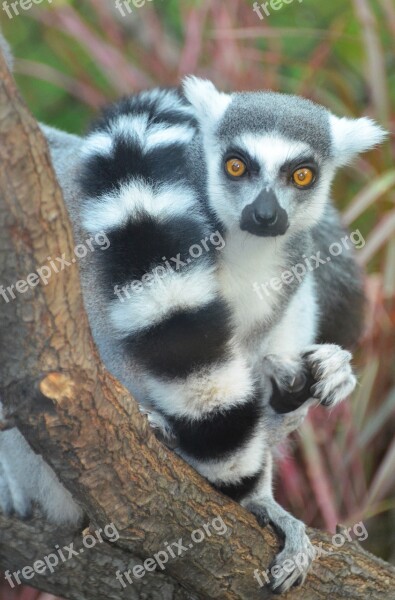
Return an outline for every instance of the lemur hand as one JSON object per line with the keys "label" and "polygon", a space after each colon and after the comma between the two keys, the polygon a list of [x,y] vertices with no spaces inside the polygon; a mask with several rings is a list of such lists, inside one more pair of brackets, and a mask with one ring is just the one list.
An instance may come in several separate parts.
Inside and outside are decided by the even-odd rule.
{"label": "lemur hand", "polygon": [[[349,352],[336,345],[327,344],[309,346],[302,355],[298,370],[293,362],[281,364],[281,360],[272,378],[273,390],[270,404],[276,412],[282,414],[294,411],[304,404],[308,400],[314,399],[324,406],[331,407],[343,400],[352,393],[356,385],[356,380],[350,363],[352,356]],[[273,357],[270,362],[274,364]]]}
{"label": "lemur hand", "polygon": [[312,397],[318,400],[323,405],[327,407],[332,407],[346,398],[354,391],[357,381],[352,369],[351,362],[352,357],[351,353],[334,344],[323,344],[321,345],[314,345],[307,349],[303,356],[310,375],[314,378],[315,382],[311,388]]}

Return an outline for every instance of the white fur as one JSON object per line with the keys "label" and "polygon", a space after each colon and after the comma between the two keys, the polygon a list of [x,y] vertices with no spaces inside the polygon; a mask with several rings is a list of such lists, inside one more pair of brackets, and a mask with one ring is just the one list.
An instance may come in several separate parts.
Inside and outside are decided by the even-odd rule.
{"label": "white fur", "polygon": [[[113,136],[120,137],[132,140],[140,145],[143,151],[147,152],[158,146],[175,143],[189,143],[192,139],[195,133],[193,128],[183,124],[170,126],[162,124],[153,125],[149,125],[149,117],[148,112],[137,116],[120,115],[112,120],[111,125],[111,133],[95,132],[88,136],[83,142],[82,151],[84,158],[96,154],[110,154],[113,148]],[[191,108],[185,107],[181,105],[174,107],[182,114],[191,114]],[[166,97],[163,97],[160,103],[164,109],[174,110],[169,101],[166,102]]]}
{"label": "white fur", "polygon": [[205,129],[218,122],[223,116],[231,101],[231,95],[218,91],[211,81],[201,79],[194,76],[187,76],[183,82],[183,87],[185,95],[196,111],[196,115],[199,120],[201,127]]}
{"label": "white fur", "polygon": [[[298,356],[315,341],[318,322],[318,312],[317,297],[313,275],[310,272],[299,287],[285,310],[279,323],[275,325],[263,342],[260,350],[265,354],[273,354],[277,355],[280,361],[291,359]],[[321,268],[325,268],[324,264]]]}
{"label": "white fur", "polygon": [[322,217],[330,198],[330,189],[335,173],[335,168],[330,164],[328,164],[321,170],[319,179],[314,188],[314,194],[311,200],[304,202],[300,205],[294,206],[290,206],[290,212],[291,216],[288,234],[292,234],[301,231],[305,231],[318,223]]}
{"label": "white fur", "polygon": [[149,284],[142,284],[141,291],[135,291],[127,287],[130,298],[123,294],[124,300],[118,300],[111,303],[109,310],[110,320],[118,334],[124,336],[159,322],[164,318],[178,310],[201,308],[216,298],[216,288],[213,268],[200,266],[193,269],[176,272],[168,271],[163,278],[153,277]]}
{"label": "white fur", "polygon": [[349,162],[357,154],[368,150],[381,143],[387,137],[387,132],[378,125],[371,119],[367,117],[357,119],[339,118],[334,115],[330,115],[330,123],[334,147],[334,153],[336,166],[341,166]]}
{"label": "white fur", "polygon": [[107,134],[101,132],[99,133],[94,133],[88,136],[84,141],[82,147],[82,154],[84,158],[86,158],[92,155],[100,154],[107,155],[111,153],[113,146],[113,142],[111,136]]}
{"label": "white fur", "polygon": [[184,116],[193,116],[193,110],[191,106],[184,104],[181,98],[176,97],[171,90],[157,88],[153,90],[144,91],[139,94],[142,101],[146,98],[148,104],[154,99],[156,102],[159,111],[166,111],[177,112]]}
{"label": "white fur", "polygon": [[120,136],[138,143],[144,145],[146,139],[148,123],[149,118],[147,113],[143,113],[143,114],[131,117],[127,115],[122,115],[114,118],[111,124],[112,135]]}
{"label": "white fur", "polygon": [[250,334],[253,327],[269,321],[278,302],[278,293],[270,289],[268,294],[262,293],[260,297],[254,290],[254,284],[269,281],[275,277],[279,277],[285,268],[283,251],[282,250],[285,238],[261,238],[247,234],[237,228],[230,231],[226,239],[226,244],[221,253],[220,269],[218,274],[222,295],[231,306],[234,322],[237,328],[237,336],[241,341]]}
{"label": "white fur", "polygon": [[195,134],[195,130],[190,127],[181,125],[176,125],[167,127],[162,125],[149,127],[147,141],[145,145],[145,150],[147,151],[159,146],[167,145],[177,143],[182,144],[186,144],[190,142]]}
{"label": "white fur", "polygon": [[155,399],[155,405],[166,413],[191,419],[197,419],[204,415],[221,407],[228,408],[243,403],[253,394],[253,379],[245,358],[236,353],[233,358],[224,364],[212,366],[195,373],[183,380],[165,380],[151,376],[147,378],[147,389],[151,397]]}
{"label": "white fur", "polygon": [[184,216],[186,212],[192,213],[196,211],[197,202],[195,194],[188,188],[176,185],[165,185],[155,188],[141,180],[134,180],[122,185],[120,190],[105,194],[100,198],[87,199],[81,211],[83,228],[91,233],[106,231],[122,226],[129,219],[135,218],[143,211],[158,219],[166,219],[179,216]]}
{"label": "white fur", "polygon": [[189,143],[195,134],[195,130],[187,125],[180,124],[180,125],[167,126],[163,124],[159,124],[155,125],[149,124],[149,116],[147,112],[138,116],[131,116],[123,115],[113,120],[111,129],[113,135],[119,136],[130,139],[139,144],[145,153],[160,145],[164,145],[174,143]]}
{"label": "white fur", "polygon": [[259,135],[245,134],[235,139],[235,144],[242,147],[262,165],[266,180],[266,185],[273,187],[278,177],[280,168],[288,161],[295,159],[302,155],[308,156],[314,153],[308,144],[279,136],[277,133]]}

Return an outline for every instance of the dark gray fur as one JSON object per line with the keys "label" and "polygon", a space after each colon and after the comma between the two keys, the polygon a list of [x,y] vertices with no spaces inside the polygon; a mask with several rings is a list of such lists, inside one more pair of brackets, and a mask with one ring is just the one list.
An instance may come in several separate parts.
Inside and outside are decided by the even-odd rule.
{"label": "dark gray fur", "polygon": [[331,156],[332,146],[327,110],[311,101],[300,97],[272,92],[251,92],[234,94],[230,105],[218,129],[218,136],[225,141],[232,141],[237,134],[246,132],[260,134],[267,132],[274,131],[288,139],[306,142],[325,158]]}

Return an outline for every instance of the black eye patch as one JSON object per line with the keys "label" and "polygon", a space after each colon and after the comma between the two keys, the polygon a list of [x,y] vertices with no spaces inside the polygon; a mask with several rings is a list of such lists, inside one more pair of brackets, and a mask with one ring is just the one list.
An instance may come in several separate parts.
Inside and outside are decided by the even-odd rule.
{"label": "black eye patch", "polygon": [[313,170],[317,175],[319,170],[319,166],[314,156],[310,155],[301,155],[283,164],[280,169],[280,172],[287,175],[291,175],[294,171],[298,169],[298,168],[307,167]]}

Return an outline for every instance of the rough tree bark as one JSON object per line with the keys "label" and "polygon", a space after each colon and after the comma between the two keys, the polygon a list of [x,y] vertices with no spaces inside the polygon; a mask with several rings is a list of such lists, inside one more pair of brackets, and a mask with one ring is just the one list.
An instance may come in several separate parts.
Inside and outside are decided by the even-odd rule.
{"label": "rough tree bark", "polygon": [[[113,523],[121,534],[117,543],[104,542],[62,564],[49,576],[37,575],[26,583],[71,599],[100,600],[124,598],[253,600],[271,597],[267,589],[259,589],[253,569],[266,570],[280,543],[270,527],[261,531],[253,517],[227,498],[217,493],[195,472],[156,440],[129,393],[105,371],[94,348],[82,303],[77,264],[51,278],[47,286],[38,285],[9,303],[1,302],[0,369],[0,393],[8,410],[7,418],[14,420],[33,448],[43,456],[85,510],[91,530]],[[50,257],[72,256],[73,239],[61,193],[51,166],[47,147],[38,127],[20,97],[2,56],[0,58],[0,282],[9,285],[33,272]],[[287,595],[295,600],[383,598],[395,597],[395,569],[364,551],[356,543],[349,543],[333,552],[330,535],[310,530],[313,541],[332,553],[316,561],[303,589],[295,589]],[[16,571],[54,551],[55,544],[81,546],[81,531],[47,525],[36,513],[33,521],[23,522],[0,515],[0,569]],[[114,576],[117,570],[125,571],[164,548],[165,542],[189,540],[191,532],[220,515],[229,529],[224,536],[213,535],[166,564],[165,570],[150,572],[124,590]]]}

